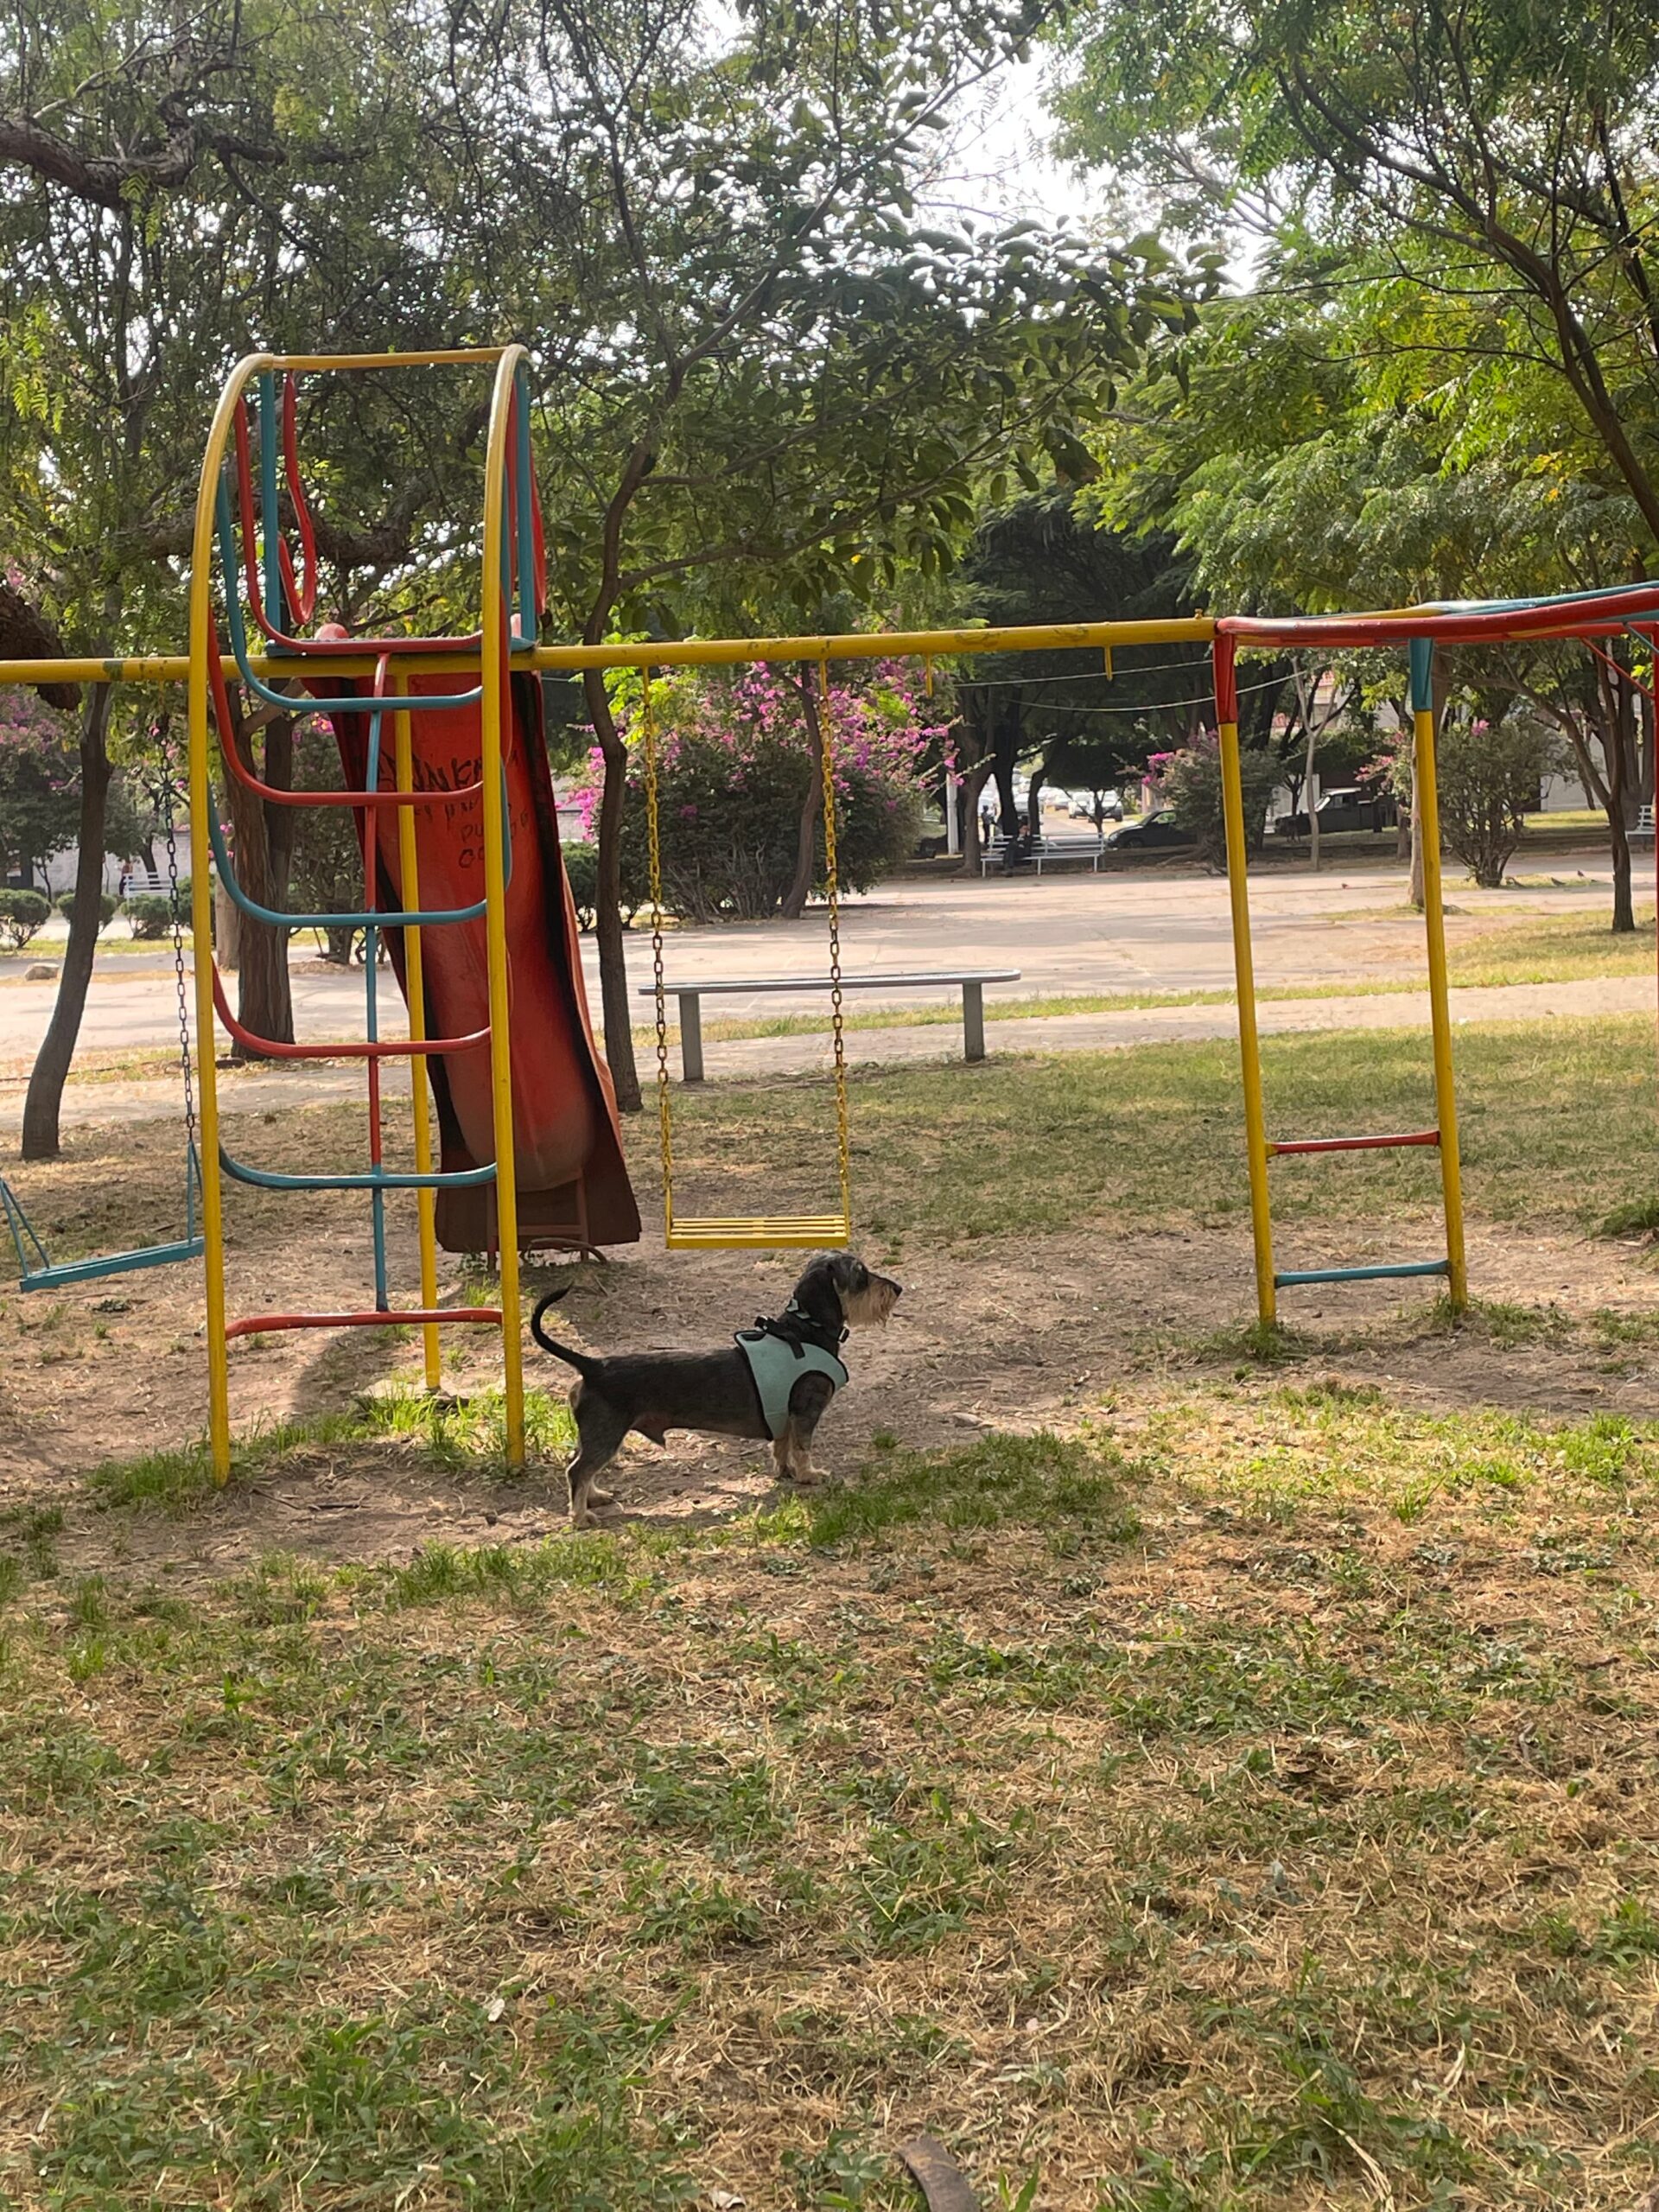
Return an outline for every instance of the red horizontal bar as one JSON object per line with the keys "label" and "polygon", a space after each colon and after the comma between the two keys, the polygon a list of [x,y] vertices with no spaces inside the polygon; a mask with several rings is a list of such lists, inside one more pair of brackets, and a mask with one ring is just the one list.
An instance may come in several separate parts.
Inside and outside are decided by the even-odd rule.
{"label": "red horizontal bar", "polygon": [[1570,639],[1620,632],[1629,624],[1651,625],[1659,616],[1659,583],[1651,581],[1613,588],[1592,596],[1522,608],[1430,611],[1402,610],[1332,616],[1282,617],[1221,617],[1217,621],[1217,632],[1247,645],[1292,646],[1307,643],[1365,647],[1402,644],[1415,637],[1458,642],[1554,638]]}
{"label": "red horizontal bar", "polygon": [[431,1324],[460,1323],[500,1325],[500,1309],[478,1307],[471,1308],[377,1310],[324,1313],[253,1315],[227,1325],[226,1338],[308,1329],[416,1325]]}
{"label": "red horizontal bar", "polygon": [[1437,1128],[1420,1132],[1313,1140],[1270,1141],[1266,1147],[1270,1155],[1313,1154],[1421,1146],[1439,1146],[1440,1135]]}
{"label": "red horizontal bar", "polygon": [[232,1038],[258,1056],[282,1060],[353,1058],[374,1061],[389,1058],[442,1055],[488,1045],[491,1032],[488,1027],[457,1038],[393,1040],[328,1040],[316,1044],[290,1044],[268,1039],[240,1023],[230,1010],[216,962],[212,974],[215,1011]]}

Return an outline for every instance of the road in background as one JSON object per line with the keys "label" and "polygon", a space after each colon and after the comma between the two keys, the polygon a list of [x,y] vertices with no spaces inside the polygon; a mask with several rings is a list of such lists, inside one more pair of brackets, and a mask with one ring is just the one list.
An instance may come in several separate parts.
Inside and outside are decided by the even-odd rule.
{"label": "road in background", "polygon": [[[987,997],[1230,988],[1234,976],[1225,880],[1188,867],[1156,866],[1126,874],[898,880],[843,903],[842,959],[848,971],[914,970],[962,964],[1020,969],[1019,983],[992,988]],[[1422,923],[1406,908],[1404,868],[1370,861],[1344,871],[1339,861],[1322,874],[1271,871],[1252,880],[1251,901],[1258,985],[1344,988],[1421,971]],[[665,958],[669,980],[823,974],[827,959],[822,912],[796,922],[691,928],[668,935]],[[177,1030],[170,957],[111,950],[99,959],[82,1027],[79,1048],[89,1052],[164,1046]],[[1526,872],[1522,888],[1488,893],[1464,884],[1449,887],[1449,927],[1454,937],[1471,923],[1607,910],[1611,877],[1606,856],[1586,851]],[[301,1037],[361,1034],[362,976],[321,963],[306,939],[293,948],[295,1013]],[[32,1058],[50,1017],[56,982],[22,981],[22,969],[53,948],[38,944],[27,954],[0,959],[0,1065]],[[708,1015],[725,1020],[824,1010],[823,991],[723,996]],[[651,981],[651,943],[643,930],[631,934],[626,957],[634,985]],[[389,971],[382,978],[383,1034],[403,1033],[403,1002]],[[591,1004],[598,1010],[596,956],[590,938],[583,947]],[[887,1003],[880,992],[861,991],[855,1002],[861,1014]],[[919,995],[898,993],[892,1004],[915,1006]],[[642,1022],[650,1002],[636,1001]]]}

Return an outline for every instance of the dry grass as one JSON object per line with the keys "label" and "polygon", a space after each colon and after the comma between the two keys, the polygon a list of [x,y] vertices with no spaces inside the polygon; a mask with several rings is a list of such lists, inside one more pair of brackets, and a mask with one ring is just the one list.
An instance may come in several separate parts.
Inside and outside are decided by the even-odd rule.
{"label": "dry grass", "polygon": [[659,2207],[726,2188],[757,2208],[906,2205],[890,2147],[918,2125],[954,2144],[995,2203],[998,2175],[1046,2212],[1445,2205],[1627,2212],[1651,2171],[1659,1774],[1652,1728],[1654,1445],[1636,1431],[1542,1424],[1509,1441],[1502,1478],[1487,1425],[1418,1421],[1377,1399],[1264,1380],[1166,1400],[1134,1434],[997,1440],[926,1461],[880,1454],[851,1494],[694,1540],[622,1535],[331,1573],[280,1559],[190,1605],[109,1579],[67,1590],[24,1565],[6,1646],[0,2171],[24,2203]]}
{"label": "dry grass", "polygon": [[[891,2152],[920,2126],[955,2147],[987,2202],[1042,2212],[1630,2212],[1655,2178],[1659,1885],[1654,1527],[1659,1441],[1643,1422],[1443,1406],[1389,1381],[1389,1336],[1361,1344],[1221,1342],[1147,1357],[1117,1407],[1091,1390],[1052,1429],[918,1453],[878,1432],[853,1482],[718,1523],[416,1551],[363,1566],[273,1555],[233,1577],[214,1570],[212,1540],[253,1488],[326,1468],[335,1491],[372,1495],[413,1462],[481,1471],[500,1449],[493,1406],[434,1414],[391,1395],[254,1441],[228,1503],[204,1500],[190,1453],[92,1471],[0,1518],[0,2199],[27,2207],[641,2212],[740,2195],[753,2212],[896,2212],[916,2204]],[[972,1237],[993,1275],[1000,1228],[1201,1223],[1241,1198],[1230,1053],[1211,1046],[861,1077],[855,1103],[861,1204],[890,1236]],[[1471,1189],[1485,1219],[1584,1221],[1624,1192],[1649,1130],[1647,1026],[1604,1021],[1461,1036]],[[127,1238],[175,1184],[174,1135],[148,1126],[88,1136],[29,1192],[65,1238]],[[1403,1116],[1424,1076],[1414,1039],[1275,1039],[1271,1060],[1280,1122]],[[1359,1240],[1433,1215],[1416,1164],[1357,1158],[1285,1183],[1287,1208],[1332,1212]],[[686,1134],[751,1163],[801,1155],[823,1087],[781,1083],[696,1101]],[[1493,1346],[1548,1343],[1586,1370],[1651,1344],[1650,1314],[1487,1306],[1465,1328]],[[20,1300],[0,1402],[27,1415],[88,1329]],[[334,1109],[238,1126],[238,1145],[274,1166],[350,1157],[361,1116]],[[235,1193],[238,1262],[277,1251],[295,1217],[281,1197]],[[61,1560],[92,1525],[105,1531],[102,1573],[71,1575]],[[310,1234],[338,1240],[361,1207],[308,1202]],[[564,1438],[563,1409],[537,1402],[543,1449]]]}

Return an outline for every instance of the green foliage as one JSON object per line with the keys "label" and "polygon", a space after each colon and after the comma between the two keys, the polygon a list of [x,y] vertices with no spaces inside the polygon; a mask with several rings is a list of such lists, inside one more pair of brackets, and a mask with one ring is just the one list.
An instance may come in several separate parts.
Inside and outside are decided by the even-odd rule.
{"label": "green foliage", "polygon": [[72,718],[45,708],[34,692],[0,688],[0,876],[13,869],[31,876],[53,855],[75,843],[79,812],[78,747]]}
{"label": "green foliage", "polygon": [[[994,753],[1005,768],[1040,749],[1045,782],[1065,788],[1105,790],[1144,765],[1149,747],[1189,741],[1201,726],[1210,680],[1207,647],[1176,645],[1117,649],[1109,675],[1096,650],[978,656],[958,673],[957,694],[973,758]],[[1192,561],[1167,532],[1154,530],[1141,535],[1103,523],[1095,493],[1066,489],[1024,498],[987,516],[962,567],[967,602],[974,613],[997,626],[1096,620],[1105,610],[1122,620],[1192,613]]]}
{"label": "green foliage", "polygon": [[46,896],[33,891],[0,888],[0,942],[14,951],[24,949],[50,918],[52,906]]}
{"label": "green foliage", "polygon": [[[112,894],[101,892],[99,900],[99,931],[108,926],[120,908],[121,902]],[[75,893],[71,891],[61,894],[55,902],[58,913],[66,919],[70,918],[75,901]]]}
{"label": "green foliage", "polygon": [[[1098,0],[1067,26],[1076,64],[1062,99],[1071,152],[1116,168],[1127,192],[1149,197],[1174,227],[1208,237],[1217,219],[1244,218],[1341,270],[1381,341],[1364,359],[1381,377],[1432,386],[1451,425],[1477,424],[1478,448],[1521,466],[1543,415],[1566,436],[1535,447],[1547,468],[1575,445],[1590,477],[1633,500],[1650,538],[1659,515],[1647,462],[1659,397],[1643,259],[1629,228],[1651,200],[1643,132],[1656,77],[1651,9],[1619,10],[1593,41],[1548,9],[1431,10],[1404,35],[1389,0],[1246,0],[1221,38],[1200,0]],[[1306,395],[1309,380],[1291,364],[1290,390]]]}
{"label": "green foliage", "polygon": [[[1221,756],[1218,741],[1206,735],[1195,744],[1174,753],[1161,763],[1162,796],[1180,826],[1196,839],[1203,856],[1214,867],[1225,867],[1226,846]],[[1259,850],[1264,834],[1268,806],[1281,772],[1277,760],[1258,747],[1240,746],[1239,764],[1247,843],[1250,851]]]}
{"label": "green foliage", "polygon": [[[658,812],[664,903],[677,916],[702,921],[762,919],[779,911],[797,871],[804,811],[814,807],[812,887],[826,883],[826,855],[819,796],[821,771],[805,702],[796,684],[760,670],[726,680],[652,684],[652,709],[659,727]],[[924,739],[919,705],[901,671],[882,669],[862,688],[836,686],[816,714],[829,718],[836,785],[837,870],[842,890],[867,890],[912,850],[919,813],[914,761]],[[642,738],[631,746],[628,806],[622,845],[625,905],[644,904],[649,893],[649,856]],[[627,709],[629,728],[638,730],[641,709],[636,695]]]}
{"label": "green foliage", "polygon": [[562,844],[562,857],[581,929],[588,931],[593,928],[598,906],[598,849],[591,840],[572,839]]}
{"label": "green foliage", "polygon": [[173,923],[173,906],[168,897],[157,893],[134,893],[124,901],[122,909],[134,938],[143,943],[159,941],[168,937]]}
{"label": "green foliage", "polygon": [[1444,841],[1483,888],[1501,886],[1505,868],[1520,840],[1526,816],[1536,809],[1542,779],[1564,766],[1564,747],[1556,734],[1530,715],[1517,711],[1493,721],[1471,717],[1448,717],[1438,733],[1436,743],[1440,810]]}

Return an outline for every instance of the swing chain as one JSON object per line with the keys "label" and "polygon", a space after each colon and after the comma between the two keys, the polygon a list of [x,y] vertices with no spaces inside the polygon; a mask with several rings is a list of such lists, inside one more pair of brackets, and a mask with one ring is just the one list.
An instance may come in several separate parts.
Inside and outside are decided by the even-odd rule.
{"label": "swing chain", "polygon": [[169,901],[187,1141],[194,1147],[196,1125],[187,986],[175,806],[177,791],[164,740],[157,786],[158,806],[162,817],[169,887]]}
{"label": "swing chain", "polygon": [[658,1096],[665,1223],[671,1232],[673,1223],[672,1160],[663,940],[662,878],[659,825],[658,758],[652,703],[652,671],[648,665],[642,670],[642,702],[641,721],[645,770],[656,1043],[658,1066]]}
{"label": "swing chain", "polygon": [[826,660],[820,660],[818,671],[821,707],[821,762],[825,864],[825,890],[828,910],[838,1166],[842,1218],[850,1225],[850,1144],[845,1059],[835,775],[834,719]]}

